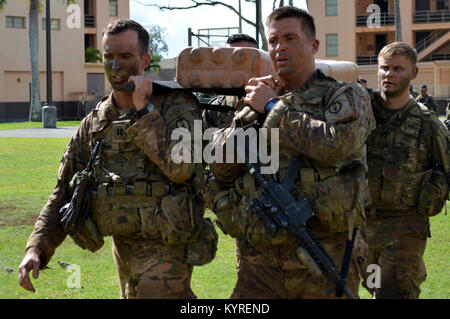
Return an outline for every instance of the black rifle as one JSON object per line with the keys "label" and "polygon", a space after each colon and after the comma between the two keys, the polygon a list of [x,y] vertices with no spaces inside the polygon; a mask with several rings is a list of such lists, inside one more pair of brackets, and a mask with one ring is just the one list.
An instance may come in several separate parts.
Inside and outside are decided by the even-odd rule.
{"label": "black rifle", "polygon": [[[277,182],[273,180],[268,180],[261,174],[259,165],[250,163],[245,159],[246,164],[250,172],[262,187],[261,200],[253,199],[250,204],[258,218],[262,220],[268,232],[269,238],[273,238],[280,226],[296,237],[298,245],[305,250],[323,276],[327,279],[324,290],[324,296],[328,295],[333,290],[327,290],[328,283],[331,281],[334,285],[337,297],[341,297],[344,292],[350,299],[354,299],[352,293],[346,286],[346,280],[348,268],[348,262],[344,262],[343,268],[341,274],[332,259],[315,237],[311,233],[306,226],[309,219],[315,215],[305,196],[301,194],[301,198],[298,202],[294,197],[290,191],[297,187],[291,177],[298,176],[300,166],[300,162],[298,158],[292,157],[286,176],[282,182]],[[344,259],[350,260],[356,230],[353,230],[353,240],[348,242]],[[299,189],[296,191],[301,193]]]}

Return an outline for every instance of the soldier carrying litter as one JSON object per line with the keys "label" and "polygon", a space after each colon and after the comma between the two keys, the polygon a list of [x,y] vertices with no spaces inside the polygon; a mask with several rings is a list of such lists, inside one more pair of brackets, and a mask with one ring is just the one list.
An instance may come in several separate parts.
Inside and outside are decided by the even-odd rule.
{"label": "soldier carrying litter", "polygon": [[[353,256],[347,261],[348,271],[347,287],[353,296],[357,296],[359,281],[357,264],[364,258],[366,250],[365,243],[360,235],[353,236],[353,229],[361,225],[368,194],[365,173],[367,169],[365,142],[374,125],[369,96],[363,86],[355,83],[339,82],[316,69],[314,55],[320,46],[315,37],[314,20],[307,12],[294,7],[283,7],[272,12],[267,19],[269,46],[269,53],[276,75],[250,79],[246,88],[245,107],[236,114],[231,127],[224,129],[216,142],[225,147],[227,138],[237,126],[245,127],[249,122],[261,116],[265,118],[262,128],[279,128],[280,170],[272,177],[278,181],[285,180],[294,157],[298,157],[301,163],[297,175],[288,176],[296,182],[292,194],[299,203],[306,197],[315,214],[307,223],[310,230],[333,260],[341,262],[345,254],[345,247],[350,236],[354,243]],[[217,180],[229,187],[228,191],[217,194],[214,199],[214,212],[218,217],[217,223],[224,232],[237,239],[237,257],[238,279],[231,298],[324,298],[324,287],[327,280],[312,270],[308,258],[300,248],[297,239],[284,229],[280,227],[274,237],[270,236],[267,228],[252,200],[265,201],[261,194],[261,186],[242,165],[235,163],[211,163],[211,169]],[[337,298],[334,294],[328,294],[326,298]]]}
{"label": "soldier carrying litter", "polygon": [[[120,19],[111,22],[104,28],[103,37],[105,73],[114,90],[81,122],[77,133],[72,138],[62,158],[56,187],[39,216],[27,244],[25,256],[19,267],[19,284],[29,291],[35,291],[29,277],[29,271],[33,269],[33,278],[37,278],[40,270],[45,268],[57,248],[69,233],[77,244],[93,252],[102,247],[104,236],[112,236],[113,255],[119,278],[121,298],[196,298],[189,285],[194,265],[201,265],[211,261],[215,254],[217,242],[217,234],[212,223],[203,217],[205,206],[200,194],[205,184],[201,163],[175,163],[171,157],[171,151],[175,143],[170,140],[171,132],[178,128],[193,132],[194,120],[201,120],[198,102],[194,96],[185,92],[160,93],[155,91],[151,80],[142,74],[151,61],[148,52],[149,35],[141,25],[131,20]],[[68,219],[61,220],[60,208],[70,200],[74,189],[70,185],[72,178],[74,187],[80,184],[88,173],[93,179],[92,184],[87,184],[88,193],[79,188],[79,196],[89,196],[91,214],[85,214],[81,227],[72,227]],[[123,88],[126,82],[134,82],[135,91],[129,92]],[[72,201],[68,208],[79,208],[76,201]],[[62,213],[67,214],[68,210],[63,209]]]}

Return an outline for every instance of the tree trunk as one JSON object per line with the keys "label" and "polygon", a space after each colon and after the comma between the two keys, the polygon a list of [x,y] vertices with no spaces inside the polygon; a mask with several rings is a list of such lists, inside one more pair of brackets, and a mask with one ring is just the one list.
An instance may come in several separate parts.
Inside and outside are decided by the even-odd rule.
{"label": "tree trunk", "polygon": [[396,41],[402,41],[402,30],[401,25],[400,6],[400,0],[395,0],[395,29],[396,35],[395,37]]}
{"label": "tree trunk", "polygon": [[30,0],[29,19],[29,50],[30,54],[31,74],[31,98],[29,120],[38,122],[42,121],[42,108],[40,96],[39,66],[39,46],[38,9],[38,0]]}

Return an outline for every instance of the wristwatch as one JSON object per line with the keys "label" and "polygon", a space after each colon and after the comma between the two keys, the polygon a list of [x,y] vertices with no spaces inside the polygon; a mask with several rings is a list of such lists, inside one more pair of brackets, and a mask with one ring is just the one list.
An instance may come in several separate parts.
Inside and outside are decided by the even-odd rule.
{"label": "wristwatch", "polygon": [[275,98],[271,98],[266,104],[264,108],[266,114],[270,112],[270,111],[273,107],[279,100],[279,98],[273,97]]}
{"label": "wristwatch", "polygon": [[136,112],[139,118],[140,118],[144,115],[154,110],[155,108],[155,107],[152,103],[148,103],[143,109],[139,110]]}

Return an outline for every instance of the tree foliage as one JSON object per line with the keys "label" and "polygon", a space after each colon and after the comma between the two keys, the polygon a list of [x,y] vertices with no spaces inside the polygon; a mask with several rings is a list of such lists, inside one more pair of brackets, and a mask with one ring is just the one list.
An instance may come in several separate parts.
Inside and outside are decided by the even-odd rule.
{"label": "tree foliage", "polygon": [[[161,1],[153,0],[133,0],[140,4],[145,6],[156,7],[162,10],[187,10],[197,8],[203,6],[219,6],[224,7],[234,12],[241,19],[250,25],[256,28],[256,21],[253,21],[242,15],[236,7],[228,1],[202,0],[188,0],[191,2],[185,6],[165,5],[157,4]],[[260,0],[261,5],[260,5],[258,14],[259,18],[259,22],[258,31],[261,38],[262,43],[261,47],[263,50],[267,50],[268,46],[267,38],[266,38],[264,26],[264,22],[262,18],[262,11],[261,7],[266,1]],[[272,9],[276,9],[278,1],[278,7],[284,6],[285,2],[284,0],[273,0]],[[286,1],[291,7],[293,4],[293,0]],[[251,2],[256,4],[256,0],[244,0],[247,2]],[[183,1],[184,4],[187,1]]]}
{"label": "tree foliage", "polygon": [[158,73],[161,68],[160,63],[162,59],[162,54],[168,52],[168,46],[165,41],[166,29],[158,25],[149,25],[145,26],[150,35],[149,48],[151,57],[151,61],[149,67],[145,70],[148,71],[151,69]]}
{"label": "tree foliage", "polygon": [[7,1],[5,0],[0,0],[0,11],[4,9],[5,4],[7,4]]}
{"label": "tree foliage", "polygon": [[91,47],[87,47],[85,51],[85,62],[90,63],[102,62],[102,56],[100,50]]}

